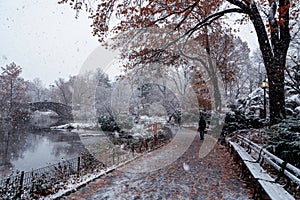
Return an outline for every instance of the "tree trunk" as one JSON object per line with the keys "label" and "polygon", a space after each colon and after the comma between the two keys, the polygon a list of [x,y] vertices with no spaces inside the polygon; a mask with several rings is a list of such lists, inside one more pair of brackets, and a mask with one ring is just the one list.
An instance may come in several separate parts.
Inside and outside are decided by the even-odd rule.
{"label": "tree trunk", "polygon": [[278,66],[278,65],[274,67],[272,66],[266,66],[269,86],[269,99],[270,119],[270,123],[271,125],[275,124],[279,122],[283,119],[286,118],[285,109],[285,105],[284,84],[284,66]]}
{"label": "tree trunk", "polygon": [[[284,72],[286,61],[286,56],[290,41],[290,34],[288,25],[289,23],[289,17],[288,12],[283,16],[285,20],[284,24],[279,27],[276,21],[273,25],[273,29],[271,33],[271,37],[272,47],[262,19],[257,8],[255,4],[252,4],[250,18],[253,23],[258,39],[259,44],[267,74],[269,85],[269,99],[270,121],[271,125],[275,124],[279,122],[286,117],[285,110],[285,102],[284,79]],[[286,1],[280,0],[280,6],[285,6],[290,2]]]}
{"label": "tree trunk", "polygon": [[[208,60],[207,72],[212,82],[212,87],[213,85],[212,92],[214,97],[213,102],[214,102],[215,110],[216,111],[220,113],[222,112],[222,105],[223,99],[222,97],[218,80],[219,80],[217,76],[217,72],[214,71],[214,64],[213,64],[211,59]],[[205,46],[206,52],[211,58],[210,41],[209,43],[208,30],[206,26],[204,27],[205,35]],[[227,96],[227,85],[225,85],[226,89],[226,98]]]}

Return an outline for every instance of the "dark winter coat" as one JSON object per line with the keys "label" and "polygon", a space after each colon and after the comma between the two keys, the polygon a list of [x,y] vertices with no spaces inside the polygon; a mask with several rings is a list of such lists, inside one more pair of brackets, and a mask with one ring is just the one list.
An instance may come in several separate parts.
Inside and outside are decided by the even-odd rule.
{"label": "dark winter coat", "polygon": [[201,130],[205,130],[206,126],[206,122],[204,118],[202,116],[199,121],[198,131],[199,130],[200,131]]}

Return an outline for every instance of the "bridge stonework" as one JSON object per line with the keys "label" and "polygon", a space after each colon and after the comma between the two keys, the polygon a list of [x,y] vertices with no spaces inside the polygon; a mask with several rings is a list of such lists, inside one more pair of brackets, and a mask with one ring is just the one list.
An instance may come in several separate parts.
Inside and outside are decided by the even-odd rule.
{"label": "bridge stonework", "polygon": [[64,122],[67,121],[69,122],[74,120],[73,118],[72,111],[72,107],[61,103],[53,102],[48,102],[44,101],[46,102],[32,102],[28,103],[30,111],[34,112],[35,111],[39,110],[41,111],[45,110],[49,110],[53,111],[58,114],[58,115]]}

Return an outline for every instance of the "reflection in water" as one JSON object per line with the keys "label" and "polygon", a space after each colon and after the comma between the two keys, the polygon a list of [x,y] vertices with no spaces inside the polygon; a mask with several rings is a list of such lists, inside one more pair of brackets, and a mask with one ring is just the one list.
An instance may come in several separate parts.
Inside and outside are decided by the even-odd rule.
{"label": "reflection in water", "polygon": [[21,170],[28,171],[51,164],[56,163],[64,159],[70,159],[78,156],[85,149],[83,144],[81,143],[80,138],[77,133],[65,131],[48,131],[21,129],[15,130],[17,129],[0,128],[0,178],[8,175],[11,171],[16,169]]}
{"label": "reflection in water", "polygon": [[47,128],[56,123],[57,123],[58,119],[58,115],[54,112],[53,111],[49,111],[45,112],[36,111],[31,114],[30,124],[31,124],[36,127],[43,128]]}

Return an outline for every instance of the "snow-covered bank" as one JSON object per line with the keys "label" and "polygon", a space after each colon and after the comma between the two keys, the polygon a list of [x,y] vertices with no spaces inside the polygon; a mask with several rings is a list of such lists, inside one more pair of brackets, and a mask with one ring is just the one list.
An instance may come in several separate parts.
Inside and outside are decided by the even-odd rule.
{"label": "snow-covered bank", "polygon": [[52,195],[45,197],[39,198],[45,200],[59,199],[64,196],[69,194],[77,190],[82,187],[83,187],[90,182],[100,177],[113,171],[118,168],[119,168],[140,157],[141,156],[143,155],[139,154],[138,155],[129,160],[128,160],[117,165],[114,165],[104,170],[102,170],[99,172],[88,174],[79,178],[70,179],[64,186],[63,189],[61,189],[56,193]]}
{"label": "snow-covered bank", "polygon": [[53,126],[49,128],[52,130],[59,130],[70,129],[68,130],[73,129],[86,129],[90,130],[97,129],[99,128],[99,124],[95,122],[88,122],[86,123],[70,123],[62,125],[57,126]]}

